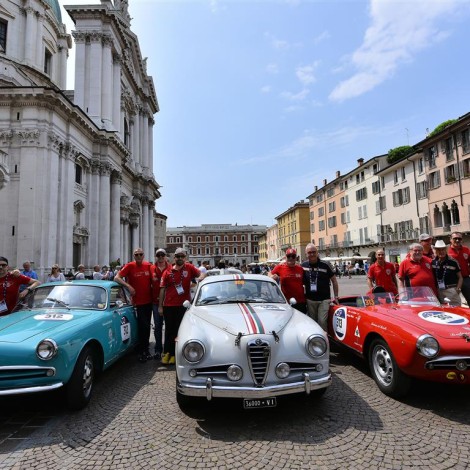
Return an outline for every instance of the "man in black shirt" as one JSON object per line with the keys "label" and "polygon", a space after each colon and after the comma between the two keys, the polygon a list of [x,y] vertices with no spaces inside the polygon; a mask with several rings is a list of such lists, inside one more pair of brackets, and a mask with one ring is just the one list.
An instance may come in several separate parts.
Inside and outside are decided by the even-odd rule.
{"label": "man in black shirt", "polygon": [[334,272],[330,264],[320,260],[316,246],[313,244],[308,244],[306,248],[307,261],[303,262],[301,266],[304,268],[304,281],[307,303],[308,315],[313,319],[327,332],[328,312],[331,300],[330,283],[333,287],[334,297],[333,301],[337,303],[338,293],[338,283]]}
{"label": "man in black shirt", "polygon": [[461,300],[460,295],[463,279],[458,262],[447,254],[447,246],[443,240],[438,240],[434,246],[434,248],[436,255],[432,262],[432,267],[438,290],[439,302],[444,303],[444,298],[448,298],[453,306],[461,306]]}

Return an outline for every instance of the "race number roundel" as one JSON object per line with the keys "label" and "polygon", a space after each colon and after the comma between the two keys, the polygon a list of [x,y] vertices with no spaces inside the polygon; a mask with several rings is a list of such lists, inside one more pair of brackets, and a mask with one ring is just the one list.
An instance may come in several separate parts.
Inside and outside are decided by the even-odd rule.
{"label": "race number roundel", "polygon": [[453,313],[448,312],[436,311],[425,311],[418,314],[421,319],[434,323],[445,325],[461,325],[466,324],[469,322],[467,318]]}
{"label": "race number roundel", "polygon": [[131,336],[131,326],[129,320],[124,315],[121,319],[121,338],[123,343],[127,343]]}
{"label": "race number roundel", "polygon": [[347,317],[345,308],[339,308],[334,312],[333,319],[333,328],[335,335],[338,340],[343,341],[345,337],[347,328]]}

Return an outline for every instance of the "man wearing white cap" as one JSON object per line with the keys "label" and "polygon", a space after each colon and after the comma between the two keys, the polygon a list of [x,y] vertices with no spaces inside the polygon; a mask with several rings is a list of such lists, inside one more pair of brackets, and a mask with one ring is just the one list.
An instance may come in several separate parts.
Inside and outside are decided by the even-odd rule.
{"label": "man wearing white cap", "polygon": [[431,245],[432,243],[433,237],[430,235],[426,233],[422,233],[419,237],[419,242],[423,247],[423,256],[425,256],[431,259],[435,258],[434,257],[434,253]]}
{"label": "man wearing white cap", "polygon": [[456,260],[447,254],[447,246],[443,240],[438,240],[433,247],[436,253],[436,257],[432,260],[432,267],[438,290],[438,296],[441,303],[444,303],[444,299],[448,298],[453,306],[461,306],[461,300],[460,295],[463,279],[459,264]]}

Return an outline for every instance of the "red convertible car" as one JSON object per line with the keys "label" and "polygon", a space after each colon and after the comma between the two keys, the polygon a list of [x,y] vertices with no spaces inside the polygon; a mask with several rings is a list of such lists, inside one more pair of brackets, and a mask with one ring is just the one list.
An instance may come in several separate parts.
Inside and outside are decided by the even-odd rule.
{"label": "red convertible car", "polygon": [[347,347],[367,360],[373,377],[382,392],[396,398],[403,396],[408,392],[413,378],[439,382],[466,384],[470,383],[470,309],[441,304],[428,287],[405,288],[396,297],[391,293],[383,293],[360,296],[341,297],[338,305],[332,305],[329,312],[328,332],[332,342]]}

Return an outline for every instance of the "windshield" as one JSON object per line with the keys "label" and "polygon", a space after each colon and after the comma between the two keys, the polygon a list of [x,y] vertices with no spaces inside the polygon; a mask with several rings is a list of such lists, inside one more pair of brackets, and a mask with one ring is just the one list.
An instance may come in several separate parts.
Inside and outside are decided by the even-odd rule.
{"label": "windshield", "polygon": [[207,283],[201,286],[197,294],[196,305],[220,304],[236,302],[285,303],[286,302],[278,286],[272,282],[260,280],[233,279],[216,282]]}
{"label": "windshield", "polygon": [[107,292],[104,288],[96,286],[90,286],[67,284],[52,286],[41,286],[32,291],[18,306],[16,310],[29,309],[31,308],[36,309],[45,308],[50,309],[54,308],[81,309],[92,309],[105,310],[107,303]]}
{"label": "windshield", "polygon": [[436,297],[433,291],[428,287],[408,287],[404,288],[401,288],[397,297],[398,304],[407,305],[419,305],[436,306],[440,306],[440,302]]}

